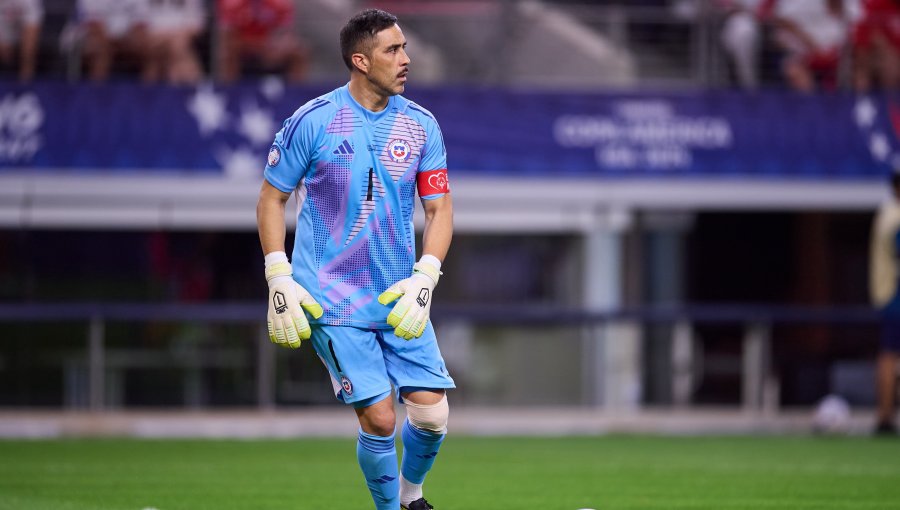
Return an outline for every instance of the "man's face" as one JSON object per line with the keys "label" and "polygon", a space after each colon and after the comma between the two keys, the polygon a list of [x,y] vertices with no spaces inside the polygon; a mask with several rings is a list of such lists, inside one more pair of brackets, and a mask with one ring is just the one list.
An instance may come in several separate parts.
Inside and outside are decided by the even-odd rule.
{"label": "man's face", "polygon": [[391,27],[383,30],[376,34],[374,43],[369,58],[370,64],[367,76],[368,80],[375,88],[379,92],[387,96],[401,94],[404,90],[410,61],[405,51],[406,41],[400,28],[396,24]]}

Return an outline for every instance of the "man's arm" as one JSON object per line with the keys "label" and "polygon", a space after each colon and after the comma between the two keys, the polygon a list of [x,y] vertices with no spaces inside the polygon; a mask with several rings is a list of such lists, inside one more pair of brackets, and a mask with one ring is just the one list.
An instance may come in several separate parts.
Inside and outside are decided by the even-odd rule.
{"label": "man's arm", "polygon": [[34,77],[36,65],[40,32],[41,28],[40,24],[30,24],[23,27],[21,38],[19,79],[24,82],[31,81]]}
{"label": "man's arm", "polygon": [[441,197],[431,200],[423,200],[423,206],[425,214],[425,225],[423,235],[423,249],[422,253],[434,256],[439,260],[443,261],[449,249],[453,233],[453,209],[451,195],[447,193]]}
{"label": "man's arm", "polygon": [[413,275],[392,285],[377,298],[383,306],[398,300],[387,317],[388,324],[395,327],[395,335],[408,340],[419,337],[423,334],[429,319],[432,294],[441,274],[440,269],[441,264],[448,251],[452,237],[452,201],[448,192],[439,198],[422,201],[425,212],[425,227],[423,235],[423,256],[413,267]]}
{"label": "man's arm", "polygon": [[284,219],[285,211],[285,204],[290,197],[290,193],[285,193],[272,186],[268,181],[264,180],[261,188],[257,206],[257,215],[258,231],[263,254],[267,255],[273,252],[285,251],[285,242],[286,228]]}
{"label": "man's arm", "polygon": [[264,181],[261,189],[257,207],[258,230],[262,249],[265,256],[265,273],[269,288],[269,301],[267,317],[267,325],[270,338],[274,343],[295,348],[299,347],[302,340],[310,338],[311,329],[303,310],[307,311],[314,319],[323,316],[323,309],[308,292],[293,279],[291,265],[285,253],[285,204],[290,195],[275,188],[268,181]]}
{"label": "man's arm", "polygon": [[879,308],[885,306],[894,296],[896,289],[895,251],[893,245],[895,229],[891,224],[890,211],[884,204],[878,211],[873,222],[870,240],[870,265],[869,269],[870,295],[871,301],[874,306]]}
{"label": "man's arm", "polygon": [[792,19],[782,16],[775,15],[772,19],[775,26],[796,37],[811,54],[819,54],[824,48],[819,48],[816,42],[807,31],[802,28]]}

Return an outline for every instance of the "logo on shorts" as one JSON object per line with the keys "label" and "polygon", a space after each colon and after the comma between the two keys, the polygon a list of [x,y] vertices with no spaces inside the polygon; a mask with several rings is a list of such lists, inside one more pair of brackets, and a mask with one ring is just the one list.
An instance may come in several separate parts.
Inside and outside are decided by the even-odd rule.
{"label": "logo on shorts", "polygon": [[347,395],[352,395],[353,391],[352,383],[351,382],[346,376],[342,376],[341,379],[341,385],[344,391]]}
{"label": "logo on shorts", "polygon": [[391,141],[388,147],[389,156],[394,162],[401,163],[409,159],[411,152],[410,144],[406,141],[402,139],[396,139]]}
{"label": "logo on shorts", "polygon": [[277,145],[273,144],[270,148],[268,155],[267,161],[269,166],[273,167],[277,165],[280,161],[281,156],[279,147]]}

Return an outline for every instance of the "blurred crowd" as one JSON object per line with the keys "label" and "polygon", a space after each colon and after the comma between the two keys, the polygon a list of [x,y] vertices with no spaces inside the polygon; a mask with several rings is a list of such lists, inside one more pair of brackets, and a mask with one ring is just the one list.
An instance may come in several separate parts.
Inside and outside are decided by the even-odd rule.
{"label": "blurred crowd", "polygon": [[[247,67],[264,72],[281,72],[289,82],[303,81],[307,63],[307,50],[295,27],[295,0],[0,0],[0,63],[7,75],[15,73],[19,80],[28,81],[34,78],[39,56],[39,43],[45,19],[45,10],[51,2],[56,12],[66,13],[66,18],[56,35],[62,53],[75,57],[78,73],[94,81],[105,81],[115,72],[134,74],[146,82],[165,82],[173,84],[189,84],[199,82],[210,71],[219,81],[230,82],[238,79]],[[211,60],[213,65],[203,66],[206,60]],[[209,58],[200,58],[203,51]]]}
{"label": "blurred crowd", "polygon": [[900,0],[715,0],[715,6],[722,18],[721,45],[731,60],[736,82],[744,88],[756,88],[760,82],[760,59],[767,47],[777,50],[778,66],[785,82],[792,88],[800,91],[827,90],[843,87],[865,92],[874,89],[896,89],[900,84]]}
{"label": "blurred crowd", "polygon": [[[306,77],[310,52],[296,25],[299,0],[0,0],[0,72],[26,82],[33,79],[40,66],[41,42],[56,41],[70,68],[68,74],[100,82],[119,72],[140,77],[144,81],[191,85],[208,76],[229,83],[248,73],[282,73],[289,82],[300,82]],[[766,69],[777,68],[778,80],[799,91],[851,89],[862,91],[900,87],[900,0],[559,0],[559,4],[577,4],[638,9],[653,8],[690,12],[694,23],[711,23],[717,30],[716,51],[726,54],[735,85],[749,89],[772,82],[761,77]],[[359,2],[415,13],[434,5],[488,4],[491,0],[457,2],[453,0],[392,0],[384,2]],[[47,24],[45,13],[62,13],[63,20]]]}

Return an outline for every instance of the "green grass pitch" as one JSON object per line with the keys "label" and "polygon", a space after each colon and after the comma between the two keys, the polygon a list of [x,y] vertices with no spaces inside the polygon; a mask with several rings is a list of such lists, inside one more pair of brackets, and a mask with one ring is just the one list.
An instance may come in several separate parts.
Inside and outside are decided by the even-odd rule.
{"label": "green grass pitch", "polygon": [[[717,509],[816,509],[900,509],[900,439],[804,437],[670,437],[614,436],[562,438],[491,438],[449,436],[426,485],[426,496],[440,510]],[[97,509],[220,510],[243,509],[357,510],[373,508],[355,461],[354,439],[247,440],[72,440],[0,441],[0,510],[74,510]]]}

